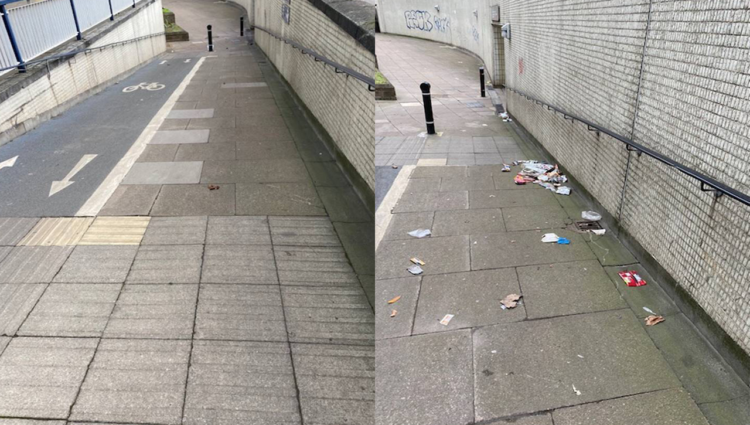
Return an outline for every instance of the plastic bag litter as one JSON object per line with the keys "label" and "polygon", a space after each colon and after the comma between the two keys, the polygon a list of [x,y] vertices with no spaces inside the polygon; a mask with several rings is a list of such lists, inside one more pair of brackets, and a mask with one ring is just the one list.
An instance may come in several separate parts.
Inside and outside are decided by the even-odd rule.
{"label": "plastic bag litter", "polygon": [[570,195],[571,190],[570,189],[570,188],[566,186],[562,186],[558,188],[557,188],[556,192],[557,194],[566,195]]}
{"label": "plastic bag litter", "polygon": [[559,236],[553,233],[548,233],[543,236],[543,237],[541,241],[545,243],[557,243],[560,238]]}
{"label": "plastic bag litter", "polygon": [[606,233],[606,229],[593,229],[590,231],[596,235],[601,236],[602,236]]}
{"label": "plastic bag litter", "polygon": [[423,238],[429,236],[431,236],[431,230],[427,229],[417,229],[406,233],[409,235],[416,238]]}
{"label": "plastic bag litter", "polygon": [[418,265],[414,265],[406,269],[413,275],[419,275],[423,273],[423,269]]}
{"label": "plastic bag litter", "polygon": [[581,215],[583,220],[592,221],[597,221],[601,220],[602,216],[598,213],[594,211],[582,211]]}
{"label": "plastic bag litter", "polygon": [[560,238],[557,240],[557,244],[569,245],[571,241],[565,238]]}

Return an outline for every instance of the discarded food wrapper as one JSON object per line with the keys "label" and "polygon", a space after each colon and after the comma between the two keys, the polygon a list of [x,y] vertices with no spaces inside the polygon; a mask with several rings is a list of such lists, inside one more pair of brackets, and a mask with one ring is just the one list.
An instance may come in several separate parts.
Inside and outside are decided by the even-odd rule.
{"label": "discarded food wrapper", "polygon": [[426,264],[425,262],[416,257],[414,257],[410,259],[411,262],[418,265],[422,266]]}
{"label": "discarded food wrapper", "polygon": [[543,237],[541,241],[545,243],[557,243],[560,238],[559,236],[553,233],[548,233],[543,236]]}
{"label": "discarded food wrapper", "polygon": [[514,177],[514,180],[515,184],[519,185],[523,185],[526,184],[526,179],[522,176],[518,175]]}
{"label": "discarded food wrapper", "polygon": [[565,186],[560,186],[562,187],[557,188],[556,192],[557,194],[566,195],[570,195],[571,191],[569,187]]}
{"label": "discarded food wrapper", "polygon": [[506,164],[503,164],[503,167],[501,171],[504,172],[510,172],[511,170],[510,166]]}
{"label": "discarded food wrapper", "polygon": [[557,243],[558,244],[569,245],[571,241],[565,238],[558,238]]}
{"label": "discarded food wrapper", "polygon": [[506,309],[511,309],[516,307],[518,302],[522,296],[517,294],[511,294],[507,296],[501,301],[503,307],[508,308]]}
{"label": "discarded food wrapper", "polygon": [[394,169],[398,169],[398,166],[396,165],[392,165],[393,170]]}
{"label": "discarded food wrapper", "polygon": [[499,116],[500,117],[504,119],[507,119],[509,116],[507,112],[502,112],[504,113],[500,113]]}
{"label": "discarded food wrapper", "polygon": [[454,316],[453,314],[446,314],[440,321],[439,323],[442,325],[447,326]]}
{"label": "discarded food wrapper", "polygon": [[425,238],[423,237],[431,236],[431,230],[427,229],[417,229],[412,231],[408,232],[408,235],[418,238]]}
{"label": "discarded food wrapper", "polygon": [[647,307],[643,307],[643,310],[653,315],[656,315],[656,313],[652,310]]}
{"label": "discarded food wrapper", "polygon": [[602,236],[603,235],[606,233],[606,229],[593,229],[590,231],[596,235]]}
{"label": "discarded food wrapper", "polygon": [[406,269],[413,275],[419,275],[423,273],[423,269],[418,265],[414,265]]}
{"label": "discarded food wrapper", "polygon": [[395,310],[392,310],[390,316],[391,318],[396,316],[397,314],[397,310],[393,309]]}
{"label": "discarded food wrapper", "polygon": [[575,385],[572,385],[572,387],[577,396],[580,396],[582,394],[581,391],[576,388]]}
{"label": "discarded food wrapper", "polygon": [[653,326],[666,320],[663,318],[665,317],[656,315],[651,315],[644,319],[646,320],[645,321],[647,326]]}
{"label": "discarded food wrapper", "polygon": [[638,275],[636,271],[622,271],[617,273],[625,283],[628,287],[637,287],[644,286],[648,283]]}
{"label": "discarded food wrapper", "polygon": [[388,304],[393,304],[399,300],[400,300],[401,296],[396,296],[396,297],[388,301]]}
{"label": "discarded food wrapper", "polygon": [[208,189],[211,190],[211,191],[220,189],[220,186],[216,185],[208,185]]}
{"label": "discarded food wrapper", "polygon": [[581,215],[584,220],[591,221],[597,221],[601,220],[602,216],[598,213],[594,211],[582,211]]}

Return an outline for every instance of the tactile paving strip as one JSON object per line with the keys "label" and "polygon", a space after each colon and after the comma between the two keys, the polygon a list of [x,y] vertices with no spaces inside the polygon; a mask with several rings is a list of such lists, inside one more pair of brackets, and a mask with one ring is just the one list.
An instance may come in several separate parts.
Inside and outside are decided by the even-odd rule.
{"label": "tactile paving strip", "polygon": [[81,239],[86,231],[94,220],[93,218],[42,218],[36,225],[18,244],[20,246],[67,246],[76,245]]}
{"label": "tactile paving strip", "polygon": [[145,233],[150,221],[150,217],[97,217],[96,219],[80,240],[79,245],[139,245]]}

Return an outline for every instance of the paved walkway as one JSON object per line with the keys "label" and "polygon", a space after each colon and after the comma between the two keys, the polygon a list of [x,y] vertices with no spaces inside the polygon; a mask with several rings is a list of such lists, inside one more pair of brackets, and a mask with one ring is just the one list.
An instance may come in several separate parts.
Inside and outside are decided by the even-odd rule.
{"label": "paved walkway", "polygon": [[[329,423],[372,424],[374,404],[374,318],[371,300],[374,277],[372,219],[263,54],[242,40],[227,37],[211,55],[190,45],[160,59],[167,74],[169,62],[191,60],[196,72],[154,136],[96,217],[0,218],[0,424],[35,423],[29,419],[50,420],[46,423],[225,424],[314,424]],[[196,0],[169,4],[180,23],[200,11],[207,20],[216,8],[239,17],[238,9],[224,4]]]}
{"label": "paved walkway", "polygon": [[[513,167],[513,173],[503,173],[500,165],[482,165],[482,157],[500,155],[503,161],[545,158],[516,136],[510,125],[488,115],[488,127],[467,128],[464,122],[435,118],[443,137],[429,136],[413,154],[419,158],[398,169],[393,184],[379,186],[377,269],[376,281],[377,397],[376,416],[380,425],[451,425],[475,423],[510,423],[526,425],[613,424],[750,424],[750,391],[702,339],[650,275],[612,235],[598,236],[577,231],[571,225],[588,208],[577,196],[574,182],[572,196],[557,195],[536,185],[515,186],[512,179],[521,167]],[[461,75],[470,57],[420,40],[378,35],[377,46],[385,75],[392,80],[414,85],[417,81],[402,78],[404,74],[429,77],[423,70],[426,63],[435,75],[448,68],[446,75]],[[380,159],[392,154],[390,140],[414,138],[422,129],[410,127],[402,113],[398,102],[379,102],[380,117],[377,150]],[[467,165],[451,166],[451,146],[460,144],[452,138],[443,142],[446,133],[464,133],[466,147],[473,146],[474,161]],[[421,159],[429,147],[443,143],[449,147],[446,166],[431,166]],[[635,288],[625,286],[616,272],[636,269],[649,285]],[[510,294],[522,294],[521,303],[514,309],[502,310],[500,301]],[[666,321],[650,328],[645,326],[646,308],[666,317]],[[547,244],[540,241],[547,231],[569,239],[570,245]],[[407,270],[414,256],[425,262],[423,275],[413,277]],[[412,239],[406,232],[420,228],[432,230],[431,238]],[[453,87],[455,93],[472,93],[475,83],[466,78],[467,88]],[[441,69],[433,61],[435,51],[447,52]],[[391,170],[392,156],[379,171]],[[439,323],[448,314],[454,315],[447,325]]]}

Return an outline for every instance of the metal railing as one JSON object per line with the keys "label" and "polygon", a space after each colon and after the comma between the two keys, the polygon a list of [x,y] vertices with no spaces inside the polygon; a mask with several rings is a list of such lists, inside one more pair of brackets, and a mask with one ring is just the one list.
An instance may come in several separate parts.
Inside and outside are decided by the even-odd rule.
{"label": "metal railing", "polygon": [[750,196],[734,189],[716,180],[686,166],[656,151],[646,147],[612,131],[563,110],[533,97],[513,88],[506,86],[506,89],[519,95],[530,101],[542,106],[551,111],[563,115],[563,119],[569,119],[574,122],[577,121],[587,126],[587,130],[603,133],[625,144],[627,150],[635,152],[639,155],[644,154],[681,172],[699,181],[701,191],[708,192],[713,192],[717,198],[726,195],[739,202],[750,207]]}
{"label": "metal railing", "polygon": [[259,26],[255,25],[250,28],[258,29],[285,43],[290,45],[294,48],[300,50],[302,54],[310,55],[317,61],[322,62],[333,67],[336,73],[343,73],[353,77],[358,80],[363,82],[368,85],[368,90],[373,91],[375,90],[375,81],[374,77],[369,77],[352,69],[331,60],[308,48],[307,48],[296,42],[276,34],[269,30]]}
{"label": "metal railing", "polygon": [[139,0],[46,0],[10,9],[5,6],[24,0],[0,0],[0,8],[4,29],[0,29],[0,66],[5,70],[16,68],[21,72],[25,72],[26,64],[35,58],[75,37],[80,40],[83,32],[108,19],[113,20],[116,14],[128,8],[134,8]]}

